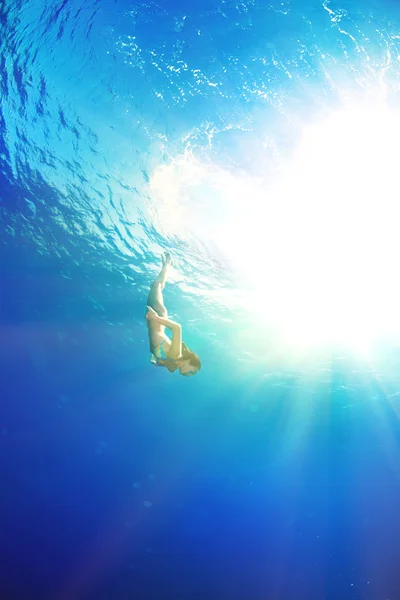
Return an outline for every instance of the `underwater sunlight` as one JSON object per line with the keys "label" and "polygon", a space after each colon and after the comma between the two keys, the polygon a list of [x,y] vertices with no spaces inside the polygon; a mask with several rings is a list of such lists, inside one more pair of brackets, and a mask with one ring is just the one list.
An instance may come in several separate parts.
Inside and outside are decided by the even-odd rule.
{"label": "underwater sunlight", "polygon": [[197,238],[210,241],[227,260],[235,276],[237,291],[230,293],[229,302],[251,311],[256,307],[258,321],[273,329],[292,345],[303,347],[339,343],[358,351],[366,351],[378,338],[397,336],[400,332],[398,320],[399,286],[395,276],[397,265],[397,174],[396,143],[400,134],[400,116],[381,102],[360,100],[322,117],[317,115],[313,123],[303,124],[297,145],[288,156],[280,158],[279,176],[273,180],[220,166],[188,149],[185,154],[156,169],[150,182],[150,191],[154,205],[154,219],[165,233],[188,239]]}

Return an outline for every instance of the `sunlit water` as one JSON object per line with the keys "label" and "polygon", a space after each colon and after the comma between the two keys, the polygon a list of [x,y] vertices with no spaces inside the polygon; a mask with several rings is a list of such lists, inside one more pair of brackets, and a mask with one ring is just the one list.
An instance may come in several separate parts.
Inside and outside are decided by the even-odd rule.
{"label": "sunlit water", "polygon": [[[147,569],[157,571],[156,552],[170,554],[166,540],[172,531],[189,554],[193,538],[203,552],[213,546],[220,561],[227,539],[218,527],[225,503],[232,503],[233,519],[224,521],[227,528],[271,488],[268,529],[278,513],[284,524],[273,531],[279,577],[270,565],[270,579],[258,587],[249,575],[254,592],[237,596],[223,584],[213,590],[218,597],[259,597],[263,588],[273,598],[397,598],[393,581],[374,569],[370,554],[353,561],[354,541],[341,554],[333,519],[324,515],[335,489],[344,525],[352,520],[338,489],[356,477],[360,448],[377,452],[371,440],[378,438],[381,458],[391,474],[397,449],[394,419],[398,396],[399,288],[397,275],[400,12],[390,2],[281,2],[210,0],[199,2],[5,1],[0,6],[0,176],[2,360],[6,374],[0,427],[10,491],[17,480],[24,495],[34,494],[37,510],[52,506],[54,524],[62,516],[79,529],[86,520],[88,543],[63,538],[67,558],[28,567],[35,584],[55,572],[52,598],[86,597],[101,579],[100,573],[119,564],[130,576],[140,570],[145,588]],[[182,322],[185,341],[202,357],[202,374],[189,382],[150,366],[143,314],[148,286],[159,268],[161,251],[167,248],[174,254],[175,266],[165,294],[171,316]],[[303,533],[312,530],[304,557],[307,575],[286,581],[287,547],[300,553]],[[326,477],[328,462],[334,475],[318,492],[324,509],[308,507],[312,501],[296,487]],[[310,564],[328,564],[327,573],[314,585]],[[369,534],[370,508],[358,520],[360,538]],[[12,523],[31,522],[34,513],[16,508]],[[165,512],[146,523],[139,510],[150,511],[159,503]],[[138,520],[142,523],[137,547],[129,549]],[[202,487],[195,477],[217,478],[218,484]],[[103,598],[125,598],[111,586]],[[18,493],[9,491],[9,506],[18,505]],[[35,546],[39,528],[29,532],[29,543]],[[224,559],[231,570],[241,553]],[[293,500],[279,512],[281,494]],[[85,504],[84,479],[89,477],[89,501]],[[323,551],[313,545],[325,535]],[[306,561],[307,552],[325,559]],[[115,481],[105,492],[106,476]],[[169,569],[181,569],[171,558]],[[382,471],[377,458],[375,477]],[[256,564],[259,553],[249,550]],[[237,536],[247,540],[244,527]]]}

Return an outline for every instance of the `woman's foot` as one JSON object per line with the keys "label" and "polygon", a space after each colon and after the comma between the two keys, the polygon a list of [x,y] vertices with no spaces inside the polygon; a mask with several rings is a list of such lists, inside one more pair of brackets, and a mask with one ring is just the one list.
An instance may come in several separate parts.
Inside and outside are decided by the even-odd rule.
{"label": "woman's foot", "polygon": [[163,265],[168,265],[173,266],[173,262],[171,254],[167,251],[165,251],[162,256],[162,261]]}
{"label": "woman's foot", "polygon": [[173,266],[173,262],[170,253],[166,251],[162,255],[162,267],[160,272],[156,280],[157,283],[161,284],[161,289],[163,289],[165,285],[166,280],[167,280],[170,268],[171,267]]}

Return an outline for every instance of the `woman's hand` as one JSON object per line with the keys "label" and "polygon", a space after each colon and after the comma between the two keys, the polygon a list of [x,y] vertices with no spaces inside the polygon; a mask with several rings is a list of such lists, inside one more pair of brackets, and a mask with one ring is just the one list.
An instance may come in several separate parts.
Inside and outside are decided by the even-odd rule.
{"label": "woman's hand", "polygon": [[159,317],[155,310],[149,306],[147,306],[147,310],[146,317],[148,320],[152,320],[155,321],[160,318]]}

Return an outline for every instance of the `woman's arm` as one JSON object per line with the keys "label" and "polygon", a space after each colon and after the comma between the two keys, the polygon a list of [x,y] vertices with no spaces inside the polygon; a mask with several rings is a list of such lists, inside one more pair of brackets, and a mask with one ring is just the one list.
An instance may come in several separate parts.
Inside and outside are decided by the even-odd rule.
{"label": "woman's arm", "polygon": [[180,324],[170,320],[159,317],[156,320],[159,324],[169,328],[172,332],[171,348],[168,353],[168,357],[172,359],[179,359],[182,354],[182,329]]}
{"label": "woman's arm", "polygon": [[153,320],[157,323],[173,331],[178,328],[181,328],[180,324],[177,323],[171,320],[161,317],[158,316],[152,319]]}
{"label": "woman's arm", "polygon": [[172,332],[171,348],[168,353],[168,357],[172,359],[179,359],[182,354],[182,338],[181,325],[171,320],[161,317],[152,309],[149,306],[148,309],[147,318],[171,330]]}

